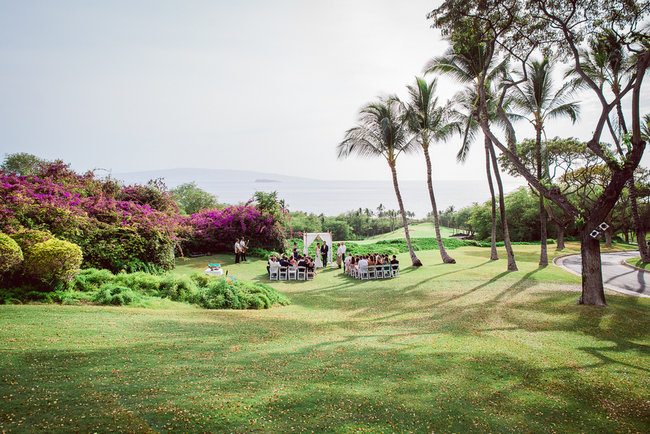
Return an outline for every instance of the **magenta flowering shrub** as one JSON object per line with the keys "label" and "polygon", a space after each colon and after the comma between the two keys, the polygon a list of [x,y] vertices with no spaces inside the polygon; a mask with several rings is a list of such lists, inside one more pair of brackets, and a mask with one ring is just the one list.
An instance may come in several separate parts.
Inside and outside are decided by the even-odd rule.
{"label": "magenta flowering shrub", "polygon": [[187,218],[193,229],[191,236],[184,244],[189,251],[196,252],[234,251],[234,245],[235,239],[243,237],[248,241],[248,246],[262,248],[268,250],[284,250],[285,234],[283,223],[269,213],[261,211],[257,208],[252,206],[233,206],[223,209],[204,210]]}
{"label": "magenta flowering shrub", "polygon": [[80,176],[63,164],[55,163],[42,166],[33,175],[21,176],[0,172],[0,230],[11,234],[26,228],[48,231],[58,238],[77,244],[81,247],[84,257],[84,267],[106,268],[112,271],[165,270],[173,268],[175,246],[179,240],[179,234],[187,231],[185,220],[179,216],[177,207],[171,195],[155,185],[122,187],[113,180],[99,180],[90,172]]}

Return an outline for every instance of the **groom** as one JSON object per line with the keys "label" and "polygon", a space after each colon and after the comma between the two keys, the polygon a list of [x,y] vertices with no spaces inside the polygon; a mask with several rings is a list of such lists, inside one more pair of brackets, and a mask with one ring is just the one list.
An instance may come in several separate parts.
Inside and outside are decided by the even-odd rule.
{"label": "groom", "polygon": [[324,242],[322,248],[321,247],[321,252],[322,262],[324,267],[328,265],[327,263],[328,253],[329,248],[327,244],[327,243]]}

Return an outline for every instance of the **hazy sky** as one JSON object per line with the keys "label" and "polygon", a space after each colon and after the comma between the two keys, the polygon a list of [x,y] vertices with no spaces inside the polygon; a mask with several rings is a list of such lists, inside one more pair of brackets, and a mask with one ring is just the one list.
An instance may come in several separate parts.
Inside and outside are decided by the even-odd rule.
{"label": "hazy sky", "polygon": [[[386,0],[320,1],[113,1],[0,1],[0,149],[1,153],[28,152],[49,159],[61,158],[78,170],[105,168],[117,172],[190,167],[241,169],[327,179],[387,179],[389,172],[385,162],[358,159],[336,160],[335,148],[348,128],[354,127],[360,107],[382,94],[396,93],[406,97],[405,85],[411,83],[429,59],[444,52],[445,47],[425,16],[438,2],[417,0],[402,2]],[[454,163],[459,138],[433,149],[435,179],[482,179],[484,159],[480,142],[464,167]],[[548,135],[588,137],[594,122],[589,103],[583,110],[583,123],[577,127],[565,122],[548,126]],[[402,179],[425,179],[424,164],[419,156],[403,158],[398,169]],[[446,82],[440,91],[442,101],[450,97],[458,88]],[[532,136],[532,130],[521,125],[520,136]],[[641,105],[649,107],[647,95]],[[650,162],[647,151],[643,164]]]}

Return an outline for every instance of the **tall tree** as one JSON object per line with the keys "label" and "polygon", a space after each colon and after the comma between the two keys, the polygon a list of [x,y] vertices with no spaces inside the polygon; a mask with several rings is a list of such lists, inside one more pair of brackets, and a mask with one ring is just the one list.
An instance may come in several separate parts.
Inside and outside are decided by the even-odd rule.
{"label": "tall tree", "polygon": [[428,83],[422,78],[416,77],[416,84],[407,86],[410,95],[410,99],[408,107],[409,127],[416,136],[424,154],[427,171],[427,183],[434,221],[434,225],[439,252],[444,263],[453,263],[457,262],[445,251],[440,231],[439,219],[432,180],[432,167],[429,149],[431,143],[443,140],[451,136],[458,127],[457,123],[450,121],[449,108],[438,105],[438,99],[435,95],[437,83],[435,78]]}
{"label": "tall tree", "polygon": [[[650,33],[643,25],[650,11],[650,2],[633,0],[573,0],[564,2],[544,0],[486,0],[479,2],[471,0],[446,0],[430,14],[436,27],[452,41],[462,41],[485,46],[490,59],[503,55],[516,59],[524,66],[534,51],[555,52],[563,56],[574,65],[577,72],[600,103],[600,114],[597,118],[587,145],[611,170],[609,182],[595,202],[586,209],[578,208],[558,189],[539,182],[535,174],[530,172],[518,158],[515,151],[516,139],[512,125],[508,126],[509,131],[507,143],[503,143],[495,134],[488,120],[485,93],[485,79],[479,83],[479,122],[482,130],[509,159],[527,182],[571,217],[580,229],[582,266],[582,294],[579,303],[591,305],[605,305],[599,242],[595,235],[620,196],[621,192],[641,160],[646,144],[641,135],[640,98],[644,75],[650,63]],[[616,32],[624,43],[623,47],[634,57],[631,67],[633,72],[624,84],[618,97],[610,97],[585,73],[580,53],[581,43],[588,36],[606,29]],[[616,156],[603,147],[600,139],[609,115],[625,95],[630,95],[631,132],[624,156]],[[501,103],[511,87],[517,86],[521,82],[504,82],[500,99]],[[506,118],[500,102],[499,112],[505,124],[510,123]]]}
{"label": "tall tree", "polygon": [[28,175],[33,173],[38,166],[48,163],[49,162],[36,156],[28,153],[20,152],[22,153],[5,154],[5,157],[0,169],[9,173],[16,173],[19,175]]}
{"label": "tall tree", "polygon": [[[544,58],[541,62],[535,60],[525,67],[528,69],[524,82],[514,88],[513,106],[524,114],[535,130],[535,164],[538,183],[547,182],[549,177],[545,175],[547,163],[542,161],[542,137],[544,133],[545,121],[561,117],[569,117],[575,124],[579,111],[578,103],[569,100],[575,88],[575,83],[570,81],[563,84],[557,91],[553,92],[552,72],[553,68],[548,58]],[[547,214],[545,208],[543,195],[539,193],[540,231],[540,239],[541,243],[539,265],[544,266],[548,265],[547,241]]]}
{"label": "tall tree", "polygon": [[348,130],[343,141],[337,147],[338,158],[345,158],[355,154],[361,157],[384,157],[391,171],[393,183],[404,227],[406,240],[413,266],[421,266],[422,264],[415,254],[412,245],[408,228],[407,217],[397,179],[396,162],[399,154],[413,152],[417,149],[417,142],[408,128],[408,120],[405,114],[405,107],[398,98],[394,97],[383,98],[362,108],[357,126]]}
{"label": "tall tree", "polygon": [[[608,28],[589,39],[588,49],[580,50],[584,73],[602,89],[608,88],[616,99],[616,114],[614,123],[609,115],[606,123],[620,157],[625,158],[622,142],[628,133],[628,129],[622,106],[622,102],[619,97],[623,89],[622,84],[629,79],[633,71],[630,67],[632,60],[626,51],[622,40],[617,33]],[[645,240],[645,232],[638,208],[638,196],[634,173],[627,185],[629,192],[628,198],[632,214],[635,232],[637,236],[640,255],[643,262],[650,263],[650,251]],[[571,68],[567,71],[566,76],[576,77],[576,82],[586,88],[590,85],[580,76],[576,68]]]}
{"label": "tall tree", "polygon": [[[478,86],[482,83],[489,83],[497,76],[506,73],[506,60],[498,63],[489,57],[484,44],[457,43],[442,56],[432,59],[425,68],[427,73],[434,72],[445,74],[466,85],[466,90],[457,96],[457,102],[463,109],[458,112],[464,114],[464,132],[463,144],[458,155],[459,161],[464,161],[467,154],[473,133],[478,127],[477,119],[478,115],[479,90]],[[516,271],[517,267],[511,243],[507,221],[503,188],[494,148],[489,137],[485,134],[486,169],[492,200],[493,231],[491,238],[492,243],[491,259],[498,259],[496,248],[496,209],[494,191],[491,174],[493,170],[499,192],[499,204],[503,235],[507,256],[507,270]],[[493,121],[498,117],[494,111]]]}

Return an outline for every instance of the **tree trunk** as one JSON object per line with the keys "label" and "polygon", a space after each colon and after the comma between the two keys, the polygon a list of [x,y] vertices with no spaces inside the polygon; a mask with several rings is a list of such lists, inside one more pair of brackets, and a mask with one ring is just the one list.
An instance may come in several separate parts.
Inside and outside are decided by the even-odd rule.
{"label": "tree trunk", "polygon": [[507,254],[508,261],[507,270],[510,271],[516,271],[518,270],[510,240],[506,214],[504,196],[502,183],[496,158],[496,154],[490,141],[490,152],[492,163],[492,167],[497,183],[499,194],[499,202],[504,242]]}
{"label": "tree trunk", "polygon": [[624,235],[625,243],[628,244],[629,244],[630,240],[629,239],[629,232],[627,229],[624,231]]}
{"label": "tree trunk", "polygon": [[486,164],[486,171],[489,188],[491,196],[491,215],[492,219],[491,236],[491,253],[490,260],[499,260],[496,244],[496,202],[493,183],[492,179],[490,157],[490,142],[489,138],[485,135],[484,144],[485,142]]}
{"label": "tree trunk", "polygon": [[[540,253],[539,266],[548,266],[548,261],[547,246],[546,242],[547,238],[547,222],[546,211],[544,205],[544,198],[540,191],[539,194],[539,207],[540,229]],[[538,181],[541,183],[543,170],[542,166],[541,149],[541,128],[536,128],[536,154],[537,176]]]}
{"label": "tree trunk", "polygon": [[557,235],[557,239],[556,250],[563,250],[565,249],[564,236],[564,227],[556,222]]}
{"label": "tree trunk", "polygon": [[415,254],[412,245],[409,232],[405,209],[403,203],[400,191],[399,189],[396,171],[395,162],[389,162],[392,175],[395,192],[400,210],[404,227],[406,240],[413,266],[422,266],[422,264]]}
{"label": "tree trunk", "polygon": [[428,145],[423,144],[422,148],[423,148],[427,169],[427,182],[434,220],[434,225],[438,247],[443,263],[457,263],[446,251],[443,244],[440,230],[438,214],[432,181],[432,170],[430,158],[428,150]]}
{"label": "tree trunk", "polygon": [[640,255],[643,263],[650,263],[650,253],[646,241],[646,235],[641,222],[638,210],[637,201],[637,193],[634,181],[634,176],[628,182],[629,193],[630,192],[629,198],[634,222],[634,229],[636,236]]}
{"label": "tree trunk", "polygon": [[599,240],[591,237],[590,234],[593,229],[590,229],[590,225],[585,225],[580,234],[581,240],[582,276],[582,295],[578,304],[602,306],[606,306],[603,284],[601,266],[600,245]]}
{"label": "tree trunk", "polygon": [[612,233],[613,231],[611,226],[606,230],[604,231],[605,239],[605,246],[608,247],[612,247]]}

